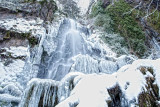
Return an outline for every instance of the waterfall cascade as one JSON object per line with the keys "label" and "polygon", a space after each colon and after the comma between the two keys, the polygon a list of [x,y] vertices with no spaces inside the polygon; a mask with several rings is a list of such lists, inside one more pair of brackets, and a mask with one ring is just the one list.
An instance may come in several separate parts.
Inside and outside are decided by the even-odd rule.
{"label": "waterfall cascade", "polygon": [[[52,35],[56,37],[55,44],[57,44],[56,49],[52,52],[51,52],[50,56],[43,56],[45,60],[40,62],[44,67],[40,68],[39,72],[37,76],[44,79],[34,79],[28,83],[28,87],[22,100],[21,107],[26,106],[26,107],[39,106],[45,107],[46,106],[54,106],[60,103],[57,107],[62,107],[65,105],[66,107],[75,106],[79,104],[79,102],[81,107],[85,106],[85,101],[82,105],[78,99],[78,95],[82,100],[84,96],[80,97],[79,94],[72,94],[77,92],[81,86],[77,85],[82,79],[84,82],[84,87],[87,87],[85,83],[86,80],[91,78],[91,83],[93,80],[97,80],[97,85],[103,81],[103,86],[98,86],[98,89],[95,90],[100,98],[104,95],[99,93],[99,89],[103,87],[103,90],[106,95],[108,97],[104,98],[109,100],[106,101],[110,101],[109,92],[105,91],[105,87],[110,87],[114,87],[116,84],[115,79],[113,83],[108,83],[112,86],[104,85],[104,84],[114,79],[109,80],[109,78],[116,78],[108,76],[118,71],[118,69],[127,64],[131,64],[135,59],[130,56],[122,56],[118,58],[113,57],[114,53],[112,54],[111,50],[106,49],[105,45],[99,42],[97,38],[93,35],[87,35],[88,29],[84,30],[84,27],[79,24],[71,19],[64,19],[61,24],[58,31],[57,36]],[[107,103],[101,100],[99,103],[95,104],[95,107],[100,104],[105,107]],[[86,88],[82,89],[88,93],[96,85],[93,85],[87,92]],[[85,76],[85,74],[91,74],[91,76]],[[94,105],[94,103],[88,102],[89,104]],[[110,54],[104,54],[108,52]],[[83,78],[87,78],[84,81]],[[86,84],[89,86],[90,83]],[[97,44],[95,46],[94,42]],[[75,92],[71,90],[76,90]],[[52,79],[54,80],[47,80]]]}
{"label": "waterfall cascade", "polygon": [[[103,61],[101,61],[101,58],[104,57],[104,53],[107,53],[108,49],[107,51],[100,43],[96,45],[92,45],[94,44],[93,41],[89,40],[90,36],[93,36],[88,34],[89,30],[78,23],[71,19],[64,19],[61,24],[58,32],[54,42],[57,44],[56,48],[52,53],[50,56],[44,56],[45,61],[41,62],[41,65],[45,66],[39,69],[38,77],[44,78],[47,79],[60,80],[67,74],[71,71],[75,71],[87,73],[94,73],[105,72],[112,73],[117,71],[119,69],[115,66],[118,66],[116,61],[108,61],[108,63],[106,63],[106,65],[103,64]],[[108,68],[104,68],[107,71],[102,70],[104,65],[105,66],[106,66],[108,65]],[[112,66],[113,64],[113,68]],[[100,71],[99,69],[100,67]]]}
{"label": "waterfall cascade", "polygon": [[45,67],[44,71],[40,70],[40,72],[47,72],[44,78],[48,78],[56,80],[61,80],[69,71],[73,62],[72,58],[77,55],[80,54],[87,54],[87,48],[83,38],[81,35],[82,35],[80,31],[77,27],[78,27],[76,22],[74,20],[70,19],[65,19],[62,23],[59,29],[56,39],[57,46],[56,49],[51,55],[48,59],[47,63],[43,64],[45,65]]}
{"label": "waterfall cascade", "polygon": [[[92,6],[98,0],[55,0],[59,9],[55,14],[50,14],[54,11],[48,11],[50,7],[50,2],[54,0],[45,0],[46,4],[42,0],[37,0],[31,4],[26,2],[26,0],[19,6],[27,8],[32,11],[30,8],[36,6],[36,4],[45,5],[44,9],[36,8],[41,10],[41,15],[48,10],[47,19],[52,19],[52,22],[44,21],[39,18],[29,20],[35,16],[31,16],[24,18],[20,18],[28,11],[22,11],[23,8],[20,9],[21,14],[12,15],[18,19],[3,19],[3,14],[0,18],[0,37],[3,37],[0,44],[0,106],[5,107],[84,107],[133,107],[137,106],[144,107],[159,107],[160,105],[160,59],[154,57],[154,53],[149,59],[138,59],[137,57],[130,55],[122,55],[120,57],[109,48],[108,44],[103,41],[101,32],[97,29],[93,27],[91,23],[95,21],[94,19],[87,19],[86,15],[89,13]],[[153,37],[151,42],[156,52],[159,52],[160,47],[157,41]],[[105,34],[104,37],[109,37],[116,38],[115,34]],[[12,5],[12,0],[0,0],[5,3],[9,1],[9,6]],[[37,44],[32,46],[29,42],[34,42],[34,40],[38,40]],[[68,17],[80,18],[78,20],[74,20]],[[13,11],[6,13],[11,15]],[[65,14],[71,14],[66,18]],[[33,8],[33,12],[32,14],[37,10]],[[54,17],[54,19],[50,18],[50,15]],[[79,17],[78,14],[85,17]],[[64,13],[66,12],[74,12],[72,13]],[[20,37],[16,38],[18,34]],[[6,47],[1,49],[4,45]]]}

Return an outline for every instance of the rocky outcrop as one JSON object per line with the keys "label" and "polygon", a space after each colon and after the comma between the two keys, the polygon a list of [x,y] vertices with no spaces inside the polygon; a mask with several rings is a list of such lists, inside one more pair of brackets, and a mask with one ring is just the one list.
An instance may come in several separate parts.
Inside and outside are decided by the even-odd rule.
{"label": "rocky outcrop", "polygon": [[[1,4],[0,3],[1,12],[3,13],[1,17],[0,18],[8,18],[12,16],[15,17],[28,17],[32,18],[35,17],[39,17],[43,19],[45,21],[52,21],[54,17],[54,13],[56,12],[58,8],[56,2],[52,0],[44,0],[38,1],[34,0],[36,1],[28,0],[20,0],[14,1],[10,0],[6,1],[1,0],[0,2]],[[8,13],[9,15],[9,16],[8,15],[7,17]],[[5,14],[7,13],[7,15]]]}
{"label": "rocky outcrop", "polygon": [[140,70],[146,77],[145,76],[146,82],[145,90],[144,88],[141,94],[140,94],[138,98],[139,100],[138,99],[139,105],[139,107],[149,106],[150,107],[159,107],[160,105],[158,102],[160,100],[159,93],[159,88],[157,84],[155,83],[156,81],[155,82],[156,78],[155,76],[154,69],[151,67],[142,67],[144,66],[140,67]]}
{"label": "rocky outcrop", "polygon": [[[35,20],[28,20],[21,18],[15,18],[17,19],[12,19],[0,20],[0,26],[1,38],[0,42],[1,40],[1,47],[4,47],[5,44],[8,44],[9,46],[10,41],[18,39],[17,40],[17,41],[24,40],[22,41],[28,40],[31,45],[33,46],[37,44],[38,44],[38,40],[40,37],[41,36],[37,36],[41,34],[40,29],[43,29],[42,22],[43,24],[43,21],[39,19]],[[21,44],[18,42],[16,43],[12,43],[11,45],[19,46]],[[24,42],[23,44],[21,41],[22,45],[24,44],[26,47],[27,43]],[[37,33],[38,32],[40,33]]]}
{"label": "rocky outcrop", "polygon": [[7,0],[1,0],[0,3],[0,14],[1,12],[0,19],[0,73],[1,71],[0,86],[1,90],[0,91],[0,105],[9,107],[12,106],[18,106],[21,100],[21,96],[23,92],[23,88],[21,84],[23,82],[19,79],[22,78],[25,80],[23,77],[24,72],[23,72],[26,65],[30,60],[30,56],[33,55],[31,50],[39,45],[39,42],[45,32],[45,30],[43,26],[43,22],[44,21],[39,18],[34,18],[30,16],[24,16],[29,14],[29,10],[25,9],[24,9],[27,5],[19,3],[21,1]]}

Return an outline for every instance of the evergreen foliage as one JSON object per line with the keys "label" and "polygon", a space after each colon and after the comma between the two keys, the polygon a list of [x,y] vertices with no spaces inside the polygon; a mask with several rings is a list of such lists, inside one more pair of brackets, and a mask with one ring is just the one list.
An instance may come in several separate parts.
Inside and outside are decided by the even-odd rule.
{"label": "evergreen foliage", "polygon": [[143,55],[145,54],[147,47],[146,49],[145,42],[145,34],[142,28],[139,24],[137,19],[136,18],[136,14],[134,13],[133,12],[129,14],[124,14],[131,10],[132,7],[123,0],[119,0],[117,3],[116,1],[114,5],[110,5],[106,8],[104,9],[102,8],[102,4],[100,1],[96,4],[93,6],[92,10],[91,17],[98,17],[95,22],[95,25],[101,27],[108,33],[109,33],[112,31],[116,33],[118,33],[123,37],[124,37],[126,43],[120,43],[124,46],[128,46],[127,47],[131,53],[139,57],[145,56]]}

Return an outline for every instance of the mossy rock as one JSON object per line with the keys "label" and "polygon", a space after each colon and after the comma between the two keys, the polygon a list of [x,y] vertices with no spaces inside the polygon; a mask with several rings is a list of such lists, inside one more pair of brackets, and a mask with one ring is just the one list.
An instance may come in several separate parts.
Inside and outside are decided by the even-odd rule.
{"label": "mossy rock", "polygon": [[0,107],[8,106],[6,105],[9,103],[2,101],[0,101]]}
{"label": "mossy rock", "polygon": [[11,38],[10,31],[7,31],[4,37],[2,37],[6,40],[10,39]]}
{"label": "mossy rock", "polygon": [[32,36],[31,32],[21,33],[13,31],[7,30],[0,28],[0,32],[1,32],[3,36],[4,34],[3,40],[1,40],[1,42],[12,39],[13,38],[18,38],[23,40],[24,39],[28,39],[29,42],[31,46],[37,45],[38,43],[38,39],[36,37]]}
{"label": "mossy rock", "polygon": [[154,73],[154,71],[152,67],[149,67],[141,66],[139,69],[143,75],[146,75],[146,72],[150,72],[153,76],[155,76]]}
{"label": "mossy rock", "polygon": [[156,102],[159,101],[159,86],[158,88],[157,84],[153,84],[154,80],[149,77],[147,79],[147,86],[146,87],[147,91],[143,91],[139,96],[138,99],[138,103],[139,107],[159,107],[159,104]]}
{"label": "mossy rock", "polygon": [[28,39],[30,44],[33,46],[37,44],[38,44],[38,42],[37,38],[33,37],[29,37]]}

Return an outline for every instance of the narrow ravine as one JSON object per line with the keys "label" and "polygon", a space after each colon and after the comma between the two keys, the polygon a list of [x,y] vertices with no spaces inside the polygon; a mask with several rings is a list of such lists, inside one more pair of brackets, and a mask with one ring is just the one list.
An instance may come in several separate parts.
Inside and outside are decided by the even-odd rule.
{"label": "narrow ravine", "polygon": [[[160,107],[160,63],[159,54],[160,46],[155,37],[151,38],[150,44],[155,52],[151,52],[150,56],[141,59],[137,56],[122,46],[118,41],[125,40],[117,34],[112,32],[108,33],[103,30],[100,26],[98,27],[94,25],[97,17],[89,17],[94,8],[99,1],[97,0],[37,0],[33,1],[27,0],[28,1],[18,0],[0,0],[0,24],[0,84],[0,106],[3,107]],[[123,48],[127,52],[124,54],[118,54],[114,49],[114,43],[110,44],[111,40],[104,40],[104,37],[112,38],[115,37],[115,45],[120,44],[119,48]],[[113,1],[103,0],[100,2],[109,3],[114,7]],[[108,22],[107,31],[109,26]],[[106,21],[111,19],[110,17]]]}

